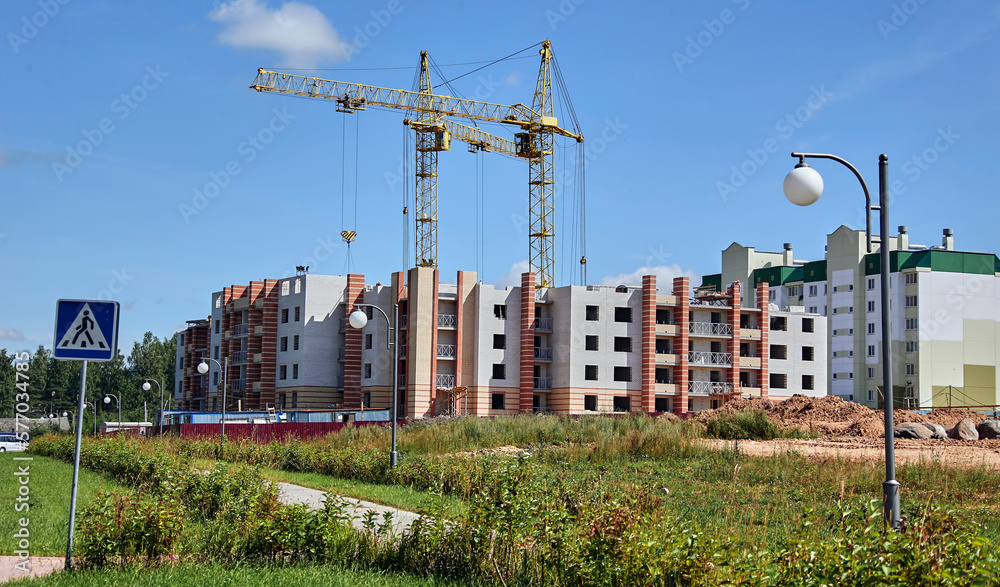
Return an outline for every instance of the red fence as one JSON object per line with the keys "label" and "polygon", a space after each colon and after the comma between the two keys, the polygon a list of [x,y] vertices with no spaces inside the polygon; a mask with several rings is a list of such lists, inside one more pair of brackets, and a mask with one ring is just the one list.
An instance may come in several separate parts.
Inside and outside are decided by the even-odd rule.
{"label": "red fence", "polygon": [[[225,431],[227,440],[243,440],[247,439],[260,443],[266,443],[276,440],[283,440],[289,437],[302,438],[310,438],[321,437],[327,434],[339,432],[343,428],[349,426],[390,426],[390,421],[363,421],[361,422],[325,422],[254,424],[242,423],[227,423]],[[202,423],[200,424],[180,424],[180,437],[189,439],[194,438],[203,439],[219,438],[221,433],[221,423]],[[397,424],[401,427],[405,421],[399,420]]]}

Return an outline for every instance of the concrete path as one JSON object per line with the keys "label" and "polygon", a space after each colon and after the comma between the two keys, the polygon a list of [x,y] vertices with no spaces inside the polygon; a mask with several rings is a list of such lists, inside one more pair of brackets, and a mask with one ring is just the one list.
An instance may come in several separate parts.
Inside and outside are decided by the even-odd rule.
{"label": "concrete path", "polygon": [[[336,496],[346,504],[345,512],[351,519],[354,526],[359,529],[363,528],[364,516],[370,511],[374,511],[376,515],[375,522],[377,527],[381,528],[384,524],[384,513],[391,512],[392,521],[391,530],[394,534],[405,533],[414,521],[421,517],[415,513],[373,503],[340,496]],[[327,493],[322,491],[282,482],[278,482],[279,492],[279,500],[286,505],[303,504],[312,509],[322,509]]]}
{"label": "concrete path", "polygon": [[[65,557],[31,557],[25,566],[19,556],[0,556],[0,583],[30,577],[42,577],[56,571],[61,571],[64,567]],[[29,569],[26,573],[25,568]]]}

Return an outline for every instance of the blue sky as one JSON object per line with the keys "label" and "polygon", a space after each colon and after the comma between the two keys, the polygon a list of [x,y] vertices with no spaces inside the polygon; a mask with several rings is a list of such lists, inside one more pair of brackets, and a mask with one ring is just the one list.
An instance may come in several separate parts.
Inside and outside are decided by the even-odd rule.
{"label": "blue sky", "polygon": [[[257,68],[320,68],[316,76],[410,90],[420,50],[428,50],[445,75],[454,77],[549,38],[587,142],[586,173],[588,282],[635,282],[642,273],[699,275],[719,271],[719,251],[735,241],[769,251],[794,242],[797,259],[820,258],[827,234],[842,224],[861,228],[862,190],[849,171],[830,161],[814,162],[828,186],[822,200],[807,209],[788,204],[780,189],[794,150],[835,153],[853,162],[876,191],[878,154],[888,153],[893,191],[890,223],[909,225],[912,243],[938,244],[942,227],[954,228],[957,249],[995,252],[997,164],[1000,4],[990,2],[880,1],[820,3],[739,1],[623,3],[575,0],[501,2],[381,0],[346,3],[243,0],[235,3],[53,0],[7,1],[0,6],[0,60],[9,80],[0,110],[0,179],[5,207],[0,219],[0,348],[51,347],[55,300],[111,298],[122,302],[120,346],[126,353],[145,330],[162,337],[209,312],[209,294],[230,284],[289,275],[300,263],[321,274],[364,273],[372,283],[404,267],[405,242],[401,164],[404,152],[403,113],[378,109],[344,116],[329,103],[250,91]],[[527,168],[498,154],[471,155],[458,143],[440,158],[440,263],[445,281],[459,269],[481,270],[481,280],[501,284],[527,264]],[[530,103],[539,64],[537,47],[453,82],[458,93],[503,104]],[[572,243],[572,189],[557,194],[556,282],[571,284],[577,250]],[[338,235],[344,228],[359,232],[349,254]],[[491,132],[511,137],[511,128],[486,127]]]}

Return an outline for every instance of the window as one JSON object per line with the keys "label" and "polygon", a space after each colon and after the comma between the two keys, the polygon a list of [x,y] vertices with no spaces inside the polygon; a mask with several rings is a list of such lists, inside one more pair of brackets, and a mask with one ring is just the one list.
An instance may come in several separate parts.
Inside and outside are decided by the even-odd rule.
{"label": "window", "polygon": [[769,376],[769,384],[770,388],[775,389],[787,389],[787,375],[778,373],[771,373]]}
{"label": "window", "polygon": [[810,297],[814,297],[818,295],[818,286],[814,285],[810,285],[808,290],[809,294]]}
{"label": "window", "polygon": [[218,334],[220,333],[221,321],[217,319],[216,321],[215,319],[215,333]]}
{"label": "window", "polygon": [[364,366],[364,373],[363,377],[366,379],[370,379],[372,376],[372,364],[370,363],[365,363]]}
{"label": "window", "polygon": [[297,364],[293,364],[293,366],[292,373],[293,371],[292,379],[298,379],[299,367],[298,369],[299,365]]}
{"label": "window", "polygon": [[905,298],[905,307],[917,307],[917,301],[918,295],[906,295]]}
{"label": "window", "polygon": [[876,379],[875,378],[875,368],[871,367],[867,367],[867,379],[872,380]]}
{"label": "window", "polygon": [[301,291],[301,280],[296,278],[295,282],[294,293],[298,295]]}
{"label": "window", "polygon": [[630,401],[630,397],[626,396],[615,396],[613,399],[613,408],[615,412],[631,412]]}
{"label": "window", "polygon": [[492,373],[492,379],[505,380],[505,365],[501,363],[499,364],[493,364]]}
{"label": "window", "polygon": [[507,320],[507,309],[506,305],[502,304],[495,304],[494,307],[494,314],[497,319],[503,320]]}
{"label": "window", "polygon": [[814,347],[808,346],[802,346],[802,361],[814,361]]}
{"label": "window", "polygon": [[294,309],[294,321],[299,322],[301,317],[300,306],[295,306]]}
{"label": "window", "polygon": [[279,394],[278,403],[279,409],[281,410],[285,410],[286,408],[286,394]]}
{"label": "window", "polygon": [[283,323],[288,323],[289,319],[289,309],[285,308],[281,310],[281,317],[280,322]]}
{"label": "window", "polygon": [[595,351],[599,350],[599,344],[597,335],[587,335],[585,341],[585,347],[587,351]]}
{"label": "window", "polygon": [[912,363],[907,363],[905,366],[905,374],[908,376],[916,375],[916,364]]}
{"label": "window", "polygon": [[214,348],[214,358],[219,361],[220,353],[220,348],[217,344]]}
{"label": "window", "polygon": [[503,334],[493,334],[493,349],[506,349],[505,335]]}
{"label": "window", "polygon": [[288,349],[288,338],[286,337],[281,337],[280,340],[280,352],[286,352]]}
{"label": "window", "polygon": [[363,395],[363,407],[367,409],[371,408],[371,393],[366,391]]}
{"label": "window", "polygon": [[221,306],[221,295],[215,298],[215,308],[220,308]]}
{"label": "window", "polygon": [[770,321],[770,330],[775,331],[787,331],[787,321],[785,317],[772,317]]}
{"label": "window", "polygon": [[595,321],[599,320],[599,307],[595,305],[586,305],[586,321]]}
{"label": "window", "polygon": [[491,408],[495,410],[505,410],[505,394],[501,393],[493,393],[491,397]]}
{"label": "window", "polygon": [[368,333],[370,334],[365,334],[364,344],[364,348],[367,349],[372,349],[373,347],[373,334]]}
{"label": "window", "polygon": [[632,322],[632,308],[628,307],[615,307],[615,322],[623,322],[628,323]]}
{"label": "window", "polygon": [[905,346],[905,353],[913,353],[918,352],[918,341],[906,341]]}
{"label": "window", "polygon": [[915,273],[908,273],[904,274],[905,276],[905,284],[910,285],[917,284],[917,275],[919,274]]}
{"label": "window", "polygon": [[290,291],[290,284],[288,280],[286,280],[282,282],[281,291],[280,295],[285,296],[289,295]]}
{"label": "window", "polygon": [[867,394],[868,396],[868,402],[874,402],[875,400],[875,394],[874,390],[868,390]]}
{"label": "window", "polygon": [[629,382],[632,380],[631,375],[631,367],[624,366],[615,366],[614,369],[614,381],[625,382]]}
{"label": "window", "polygon": [[671,398],[665,397],[655,397],[654,411],[662,413],[671,411]]}
{"label": "window", "polygon": [[293,338],[293,350],[299,350],[299,335],[295,335]]}
{"label": "window", "polygon": [[874,345],[868,345],[867,348],[867,356],[870,357],[875,357],[876,351],[876,346]]}
{"label": "window", "polygon": [[369,321],[374,319],[374,310],[372,306],[369,305],[364,307],[364,312]]}
{"label": "window", "polygon": [[179,336],[179,346],[184,346],[184,335],[182,332]]}
{"label": "window", "polygon": [[867,326],[867,334],[872,335],[876,334],[875,333],[875,323],[868,323]]}
{"label": "window", "polygon": [[867,281],[867,290],[874,290],[875,288],[875,279],[873,278],[868,278]]}
{"label": "window", "polygon": [[629,337],[614,337],[614,352],[632,352],[632,339]]}
{"label": "window", "polygon": [[802,375],[802,390],[814,390],[814,375]]}
{"label": "window", "polygon": [[213,373],[213,385],[218,385],[219,383],[219,372],[217,371]]}
{"label": "window", "polygon": [[810,306],[808,309],[809,313],[818,313],[818,307],[816,306]]}
{"label": "window", "polygon": [[597,411],[597,395],[584,395],[584,407],[585,411]]}
{"label": "window", "polygon": [[598,365],[585,365],[585,380],[592,381],[598,380]]}
{"label": "window", "polygon": [[870,312],[874,312],[875,310],[875,301],[870,299],[867,303],[867,311]]}
{"label": "window", "polygon": [[775,359],[787,359],[787,345],[770,345],[770,358]]}
{"label": "window", "polygon": [[297,393],[292,393],[292,407],[293,409],[298,407],[297,404]]}
{"label": "window", "polygon": [[905,330],[918,330],[918,318],[905,318]]}
{"label": "window", "polygon": [[279,367],[279,380],[286,380],[287,378],[287,367],[286,365],[282,365],[280,366]]}
{"label": "window", "polygon": [[803,318],[802,323],[802,332],[806,332],[810,333],[814,332],[814,319],[810,318]]}

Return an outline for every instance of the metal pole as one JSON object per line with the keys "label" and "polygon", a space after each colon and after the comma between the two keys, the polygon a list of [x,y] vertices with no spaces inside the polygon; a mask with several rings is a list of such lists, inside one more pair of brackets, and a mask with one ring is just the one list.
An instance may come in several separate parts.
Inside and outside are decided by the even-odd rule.
{"label": "metal pole", "polygon": [[880,235],[881,291],[881,329],[882,347],[881,352],[884,392],[885,462],[886,478],[883,484],[884,504],[884,518],[891,528],[898,528],[900,519],[900,484],[895,478],[893,397],[890,326],[890,259],[888,205],[888,156],[882,153],[879,157],[879,201]]}
{"label": "metal pole", "polygon": [[[163,390],[163,380],[162,377],[159,383],[160,391],[160,408],[158,418],[158,427],[162,428],[163,422],[163,417],[162,412],[164,411]],[[162,432],[162,430],[159,431]]]}
{"label": "metal pole", "polygon": [[121,408],[121,403],[119,394],[113,397],[115,397],[118,409],[118,425],[117,434],[121,434],[122,429]]}
{"label": "metal pole", "polygon": [[226,403],[227,380],[228,372],[228,355],[223,358],[223,386],[222,409],[221,431],[220,444],[220,453],[219,458],[222,459],[223,455],[222,450],[224,449],[225,433]]}
{"label": "metal pole", "polygon": [[[65,564],[65,569],[72,570],[72,556],[73,540],[75,516],[80,460],[82,437],[82,418],[76,418],[76,440],[74,462],[69,519],[68,535]],[[82,413],[84,406],[84,398],[86,390],[86,381],[87,361],[82,361],[80,391],[78,401],[78,413]]]}
{"label": "metal pole", "polygon": [[394,304],[393,343],[393,355],[392,402],[390,410],[391,428],[391,439],[390,468],[394,468],[398,462],[397,443],[397,404],[398,384],[399,322],[399,315],[398,304]]}

